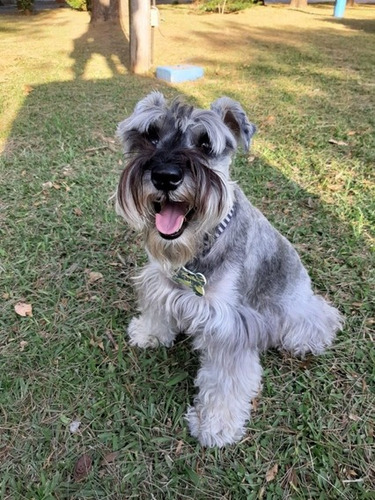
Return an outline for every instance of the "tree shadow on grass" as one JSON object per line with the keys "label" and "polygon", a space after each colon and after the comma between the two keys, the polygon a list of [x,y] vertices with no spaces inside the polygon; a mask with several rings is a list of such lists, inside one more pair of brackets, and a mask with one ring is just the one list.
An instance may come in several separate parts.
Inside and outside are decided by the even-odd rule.
{"label": "tree shadow on grass", "polygon": [[75,78],[82,78],[88,65],[94,56],[104,57],[109,70],[113,76],[120,74],[124,74],[129,68],[129,41],[120,24],[105,22],[99,22],[97,23],[89,23],[87,31],[81,36],[74,40],[74,48],[70,56],[74,61],[73,69]]}
{"label": "tree shadow on grass", "polygon": [[[362,20],[341,18],[342,19],[327,19],[326,21],[330,23],[341,24],[352,30],[355,30],[371,34],[375,34],[375,19]],[[375,13],[375,9],[373,9],[374,14]]]}

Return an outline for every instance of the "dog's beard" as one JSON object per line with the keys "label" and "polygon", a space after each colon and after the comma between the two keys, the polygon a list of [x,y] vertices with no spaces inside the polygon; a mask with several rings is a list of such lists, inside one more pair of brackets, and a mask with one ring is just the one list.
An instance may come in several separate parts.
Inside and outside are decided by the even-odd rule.
{"label": "dog's beard", "polygon": [[125,169],[121,176],[117,193],[117,212],[125,218],[129,224],[143,232],[147,249],[150,255],[165,267],[179,267],[190,261],[201,251],[205,234],[210,233],[227,214],[233,203],[233,191],[232,184],[227,182],[219,173],[208,166],[202,156],[190,150],[180,151],[180,160],[185,166],[185,173],[183,183],[176,190],[165,192],[159,191],[152,185],[150,169],[146,168],[152,161],[147,151],[136,156]]}

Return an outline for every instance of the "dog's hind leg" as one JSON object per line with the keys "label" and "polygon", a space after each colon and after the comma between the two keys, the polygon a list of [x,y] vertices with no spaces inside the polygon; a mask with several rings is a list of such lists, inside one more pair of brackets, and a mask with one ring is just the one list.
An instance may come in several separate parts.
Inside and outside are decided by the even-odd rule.
{"label": "dog's hind leg", "polygon": [[342,328],[343,319],[338,310],[327,303],[324,298],[317,295],[312,295],[304,301],[298,304],[298,310],[294,307],[287,310],[282,321],[280,343],[280,347],[289,351],[296,355],[302,356],[310,352],[313,354],[319,354],[323,353],[325,349],[331,345],[335,337],[337,331]]}

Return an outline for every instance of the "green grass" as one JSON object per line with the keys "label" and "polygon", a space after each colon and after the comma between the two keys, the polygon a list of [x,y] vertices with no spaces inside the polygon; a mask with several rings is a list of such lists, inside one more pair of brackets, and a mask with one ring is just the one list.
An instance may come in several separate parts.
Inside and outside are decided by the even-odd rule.
{"label": "green grass", "polygon": [[[103,35],[87,24],[87,14],[60,10],[25,18],[17,15],[0,17],[1,60],[0,65],[0,138],[4,147],[0,163],[0,499],[110,499],[360,499],[373,498],[375,487],[374,453],[375,381],[374,316],[374,170],[375,72],[374,9],[367,7],[348,10],[344,21],[333,21],[331,7],[311,7],[305,12],[258,6],[236,16],[202,15],[187,7],[163,7],[161,32],[155,32],[155,64],[190,62],[205,65],[205,79],[174,88],[152,78],[130,76],[127,69],[126,43],[117,29]],[[264,384],[244,441],[224,450],[204,450],[188,434],[183,415],[194,394],[193,380],[199,363],[184,336],[173,348],[142,352],[127,345],[126,326],[137,310],[131,277],[146,260],[139,237],[116,218],[111,200],[122,166],[120,147],[111,141],[118,122],[130,113],[136,101],[154,88],[171,97],[182,93],[191,103],[206,106],[223,93],[240,100],[258,127],[251,158],[238,157],[232,173],[250,198],[297,247],[317,289],[339,307],[346,317],[345,329],[327,355],[302,361],[276,351],[263,354]],[[74,481],[74,465],[84,452],[91,456],[94,464],[86,479]],[[13,308],[19,300],[33,304],[33,317],[18,317]],[[267,483],[266,474],[277,463],[277,475]],[[71,434],[69,424],[81,420],[79,432]],[[90,272],[102,273],[102,279],[92,282]]]}

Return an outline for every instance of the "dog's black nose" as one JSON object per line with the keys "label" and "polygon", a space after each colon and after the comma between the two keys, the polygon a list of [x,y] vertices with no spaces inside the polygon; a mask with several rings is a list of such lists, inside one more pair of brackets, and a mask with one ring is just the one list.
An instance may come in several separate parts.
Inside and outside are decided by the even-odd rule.
{"label": "dog's black nose", "polygon": [[165,164],[167,165],[159,165],[154,167],[151,171],[151,180],[155,187],[160,190],[167,191],[171,191],[176,189],[182,183],[183,179],[183,170],[178,166]]}

